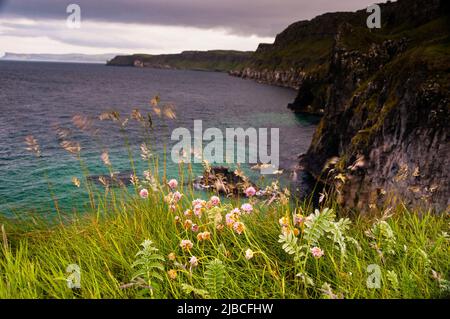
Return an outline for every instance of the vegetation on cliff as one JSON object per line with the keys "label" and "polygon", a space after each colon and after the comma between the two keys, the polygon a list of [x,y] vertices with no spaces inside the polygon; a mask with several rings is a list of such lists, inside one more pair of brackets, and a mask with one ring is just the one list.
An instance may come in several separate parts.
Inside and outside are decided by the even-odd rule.
{"label": "vegetation on cliff", "polygon": [[248,61],[251,55],[251,52],[246,52],[226,50],[213,50],[209,51],[184,51],[179,54],[163,54],[159,55],[137,54],[122,56],[117,56],[108,62],[107,65],[116,66],[127,66],[146,67],[170,69],[186,69],[193,70],[216,71],[228,71],[237,67]]}

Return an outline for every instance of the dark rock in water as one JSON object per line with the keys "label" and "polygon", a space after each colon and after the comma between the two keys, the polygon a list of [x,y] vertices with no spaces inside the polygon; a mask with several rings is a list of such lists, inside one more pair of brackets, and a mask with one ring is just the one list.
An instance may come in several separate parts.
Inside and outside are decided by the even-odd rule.
{"label": "dark rock in water", "polygon": [[116,187],[127,186],[131,185],[131,175],[134,173],[131,171],[128,171],[124,172],[116,172],[111,175],[91,175],[87,177],[88,180],[93,182],[98,185]]}
{"label": "dark rock in water", "polygon": [[228,167],[222,166],[215,166],[217,167],[212,167],[209,171],[205,171],[203,176],[197,177],[194,182],[194,188],[200,190],[210,190],[220,194],[229,195],[243,195],[246,188],[250,186],[256,187],[240,170],[232,171]]}

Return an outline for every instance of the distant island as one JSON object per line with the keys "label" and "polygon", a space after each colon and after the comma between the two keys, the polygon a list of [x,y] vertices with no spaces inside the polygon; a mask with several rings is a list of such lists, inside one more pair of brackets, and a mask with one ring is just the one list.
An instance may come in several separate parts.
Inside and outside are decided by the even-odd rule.
{"label": "distant island", "polygon": [[27,54],[6,52],[4,56],[0,58],[0,60],[32,61],[55,62],[72,62],[95,63],[104,63],[109,60],[113,58],[116,54],[113,53],[109,54],[92,54],[94,55],[86,54],[80,54],[76,53],[66,54]]}
{"label": "distant island", "polygon": [[165,69],[183,69],[226,72],[240,67],[246,63],[249,62],[254,52],[250,51],[218,50],[212,50],[208,51],[186,51],[176,54],[170,54],[152,55],[146,54],[118,55],[106,63],[110,66],[123,66],[146,67]]}

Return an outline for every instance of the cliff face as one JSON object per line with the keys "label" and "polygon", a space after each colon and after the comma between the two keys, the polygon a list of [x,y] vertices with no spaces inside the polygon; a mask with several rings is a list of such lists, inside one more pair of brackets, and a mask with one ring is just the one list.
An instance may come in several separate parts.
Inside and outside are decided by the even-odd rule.
{"label": "cliff face", "polygon": [[[450,60],[448,19],[441,14],[439,1],[432,1],[410,10],[411,16],[405,20],[387,15],[389,21],[412,21],[415,25],[410,25],[402,31],[374,34],[346,23],[341,25],[337,32],[327,73],[322,78],[313,76],[303,92],[301,86],[299,95],[291,108],[301,111],[312,111],[317,113],[317,106],[321,106],[324,115],[316,132],[309,150],[302,160],[304,166],[317,177],[322,179],[338,191],[340,201],[348,207],[355,207],[361,210],[367,210],[374,205],[400,200],[412,206],[430,207],[440,211],[446,210],[449,203],[450,186],[449,165],[449,108]],[[402,13],[420,1],[400,1],[398,9],[407,4]],[[304,98],[305,92],[311,92],[310,87],[317,89],[309,95],[309,100]],[[315,96],[318,87],[326,96]]]}
{"label": "cliff face", "polygon": [[323,115],[308,151],[301,159],[301,166],[330,187],[335,189],[342,204],[363,211],[369,211],[370,207],[400,200],[411,206],[431,207],[439,211],[448,210],[450,189],[449,167],[450,161],[449,137],[450,65],[450,25],[443,1],[398,0],[381,6],[382,28],[378,30],[369,30],[366,26],[367,12],[326,14],[310,21],[295,23],[278,36],[274,44],[260,47],[251,62],[244,68],[234,74],[274,84],[291,86],[299,89],[298,97],[288,106],[295,111]]}
{"label": "cliff face", "polygon": [[106,64],[112,66],[126,66],[145,67],[169,69],[184,69],[197,70],[220,71],[228,71],[246,63],[250,59],[252,52],[229,51],[219,50],[213,50],[211,51],[185,51],[179,54],[173,54],[151,55],[140,54],[121,56],[117,56]]}

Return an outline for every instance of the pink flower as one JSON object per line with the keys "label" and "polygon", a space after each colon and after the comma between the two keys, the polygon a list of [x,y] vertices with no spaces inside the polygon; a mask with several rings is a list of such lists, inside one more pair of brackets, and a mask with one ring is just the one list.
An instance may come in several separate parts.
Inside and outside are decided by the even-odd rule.
{"label": "pink flower", "polygon": [[323,256],[324,255],[324,251],[318,247],[315,247],[311,248],[311,250],[312,255],[316,258],[319,258]]}
{"label": "pink flower", "polygon": [[202,207],[207,203],[204,200],[200,199],[196,199],[192,201],[192,205],[193,207],[198,206],[202,206]]}
{"label": "pink flower", "polygon": [[198,260],[195,256],[191,256],[191,259],[190,257],[189,263],[190,263],[192,267],[197,267],[198,265]]}
{"label": "pink flower", "polygon": [[190,217],[192,214],[192,210],[188,209],[184,212],[184,214],[186,217]]}
{"label": "pink flower", "polygon": [[210,199],[211,204],[214,206],[216,206],[220,204],[220,198],[217,196],[212,196]]}
{"label": "pink flower", "polygon": [[192,249],[193,245],[191,241],[189,240],[182,240],[180,244],[180,247],[184,250],[188,250]]}
{"label": "pink flower", "polygon": [[145,199],[149,197],[148,196],[149,194],[147,189],[142,189],[139,194],[141,198]]}
{"label": "pink flower", "polygon": [[241,234],[243,233],[245,229],[245,225],[243,223],[239,222],[235,222],[233,225],[233,228],[236,233],[240,235]]}
{"label": "pink flower", "polygon": [[194,224],[191,226],[191,230],[194,232],[198,232],[199,230],[199,226],[196,224]]}
{"label": "pink flower", "polygon": [[300,214],[295,214],[293,217],[294,226],[295,225],[300,225],[298,226],[302,225],[305,220],[305,218]]}
{"label": "pink flower", "polygon": [[176,191],[175,193],[174,191],[172,198],[175,203],[179,201],[183,195],[180,192]]}
{"label": "pink flower", "polygon": [[178,184],[177,180],[175,179],[171,179],[168,183],[169,187],[172,189],[173,189],[177,188]]}
{"label": "pink flower", "polygon": [[201,217],[202,213],[203,206],[199,204],[198,204],[194,206],[194,213],[197,217]]}
{"label": "pink flower", "polygon": [[226,224],[229,226],[232,226],[234,224],[235,220],[233,218],[233,214],[231,213],[229,213],[225,215]]}
{"label": "pink flower", "polygon": [[241,206],[241,210],[248,214],[250,214],[253,210],[253,206],[251,204],[247,203],[246,203]]}
{"label": "pink flower", "polygon": [[239,208],[234,208],[231,212],[231,214],[234,214],[239,216],[240,214],[241,216],[241,210],[240,212]]}
{"label": "pink flower", "polygon": [[247,197],[251,197],[255,195],[256,193],[256,191],[254,187],[251,186],[249,187],[245,190],[245,193]]}

